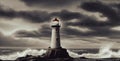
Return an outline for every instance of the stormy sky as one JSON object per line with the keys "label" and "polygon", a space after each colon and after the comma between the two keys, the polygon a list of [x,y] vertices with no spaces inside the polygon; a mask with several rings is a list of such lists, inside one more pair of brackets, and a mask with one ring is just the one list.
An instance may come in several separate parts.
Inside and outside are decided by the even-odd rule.
{"label": "stormy sky", "polygon": [[120,1],[118,0],[101,0],[103,1],[97,0],[0,0],[0,47],[3,48],[3,47],[6,48],[10,47],[11,48],[16,48],[20,47],[25,48],[31,47],[32,48],[45,48],[49,47],[51,34],[51,30],[50,23],[53,18],[57,17],[61,20],[62,24],[61,31],[61,42],[63,47],[70,48],[98,48],[102,45],[112,43],[114,44],[113,48],[120,48],[117,46],[120,46]]}

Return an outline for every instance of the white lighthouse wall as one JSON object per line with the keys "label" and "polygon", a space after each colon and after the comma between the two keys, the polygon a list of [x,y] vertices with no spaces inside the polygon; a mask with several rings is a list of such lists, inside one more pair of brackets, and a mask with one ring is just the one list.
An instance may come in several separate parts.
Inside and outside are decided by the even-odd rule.
{"label": "white lighthouse wall", "polygon": [[[60,40],[59,34],[60,33],[56,31],[57,27],[52,27],[52,32],[51,43],[50,47],[53,48],[60,48],[60,41],[59,38]],[[59,29],[58,30],[59,32]]]}

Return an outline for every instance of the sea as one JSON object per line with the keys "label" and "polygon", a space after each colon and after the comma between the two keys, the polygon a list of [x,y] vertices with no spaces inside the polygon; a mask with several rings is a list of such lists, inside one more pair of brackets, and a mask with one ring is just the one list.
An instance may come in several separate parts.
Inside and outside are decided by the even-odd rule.
{"label": "sea", "polygon": [[[114,58],[112,57],[116,58],[120,58],[120,50],[118,49],[111,49],[107,48],[109,49],[100,49],[102,50],[98,49],[68,49],[67,51],[71,57],[76,58],[82,57],[91,58]],[[0,59],[5,60],[14,60],[20,57],[25,57],[27,55],[31,55],[36,56],[41,55],[45,53],[46,53],[46,49],[33,49],[29,48],[25,49],[12,49],[8,48],[10,49],[1,48],[0,51]]]}
{"label": "sea", "polygon": [[[112,49],[110,45],[107,45],[98,49],[96,48],[92,49],[94,48],[89,48],[83,49],[85,48],[77,49],[67,49],[67,51],[70,57],[71,56],[73,58],[77,59],[78,58],[83,57],[91,59],[97,59],[112,58],[120,58],[120,49]],[[20,57],[25,57],[26,55],[39,56],[45,54],[47,50],[45,49],[37,49],[33,48],[35,49],[31,48],[22,49],[16,48],[18,49],[13,48],[15,49],[11,48],[0,48],[0,59],[3,60],[15,60]],[[77,61],[79,61],[78,59]],[[119,59],[118,61],[120,61]]]}

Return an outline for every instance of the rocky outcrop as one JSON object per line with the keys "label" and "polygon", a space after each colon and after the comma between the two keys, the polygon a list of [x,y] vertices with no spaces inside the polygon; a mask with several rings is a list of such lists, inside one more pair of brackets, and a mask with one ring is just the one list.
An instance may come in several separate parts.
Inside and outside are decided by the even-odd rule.
{"label": "rocky outcrop", "polygon": [[15,61],[73,61],[73,59],[71,58],[57,58],[51,59],[53,58],[49,59],[51,58],[46,58],[39,56],[34,56],[28,55],[25,57],[21,57],[16,59]]}
{"label": "rocky outcrop", "polygon": [[48,59],[63,58],[71,58],[68,53],[66,49],[62,48],[58,48],[52,49],[50,47],[47,51],[47,52],[44,57]]}

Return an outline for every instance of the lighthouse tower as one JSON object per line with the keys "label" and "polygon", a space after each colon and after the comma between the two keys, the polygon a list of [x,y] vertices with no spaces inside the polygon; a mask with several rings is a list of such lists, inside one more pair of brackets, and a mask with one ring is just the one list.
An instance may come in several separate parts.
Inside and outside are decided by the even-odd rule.
{"label": "lighthouse tower", "polygon": [[59,30],[60,32],[60,24],[58,19],[56,18],[52,21],[51,25],[52,29],[51,42],[51,43],[50,47],[53,48],[61,48],[60,39],[60,35]]}
{"label": "lighthouse tower", "polygon": [[62,58],[70,58],[69,53],[68,55],[67,50],[61,47],[60,38],[60,19],[59,21],[56,17],[54,20],[52,20],[51,26],[52,30],[51,37],[51,41],[50,46],[47,51],[44,57],[49,59]]}

